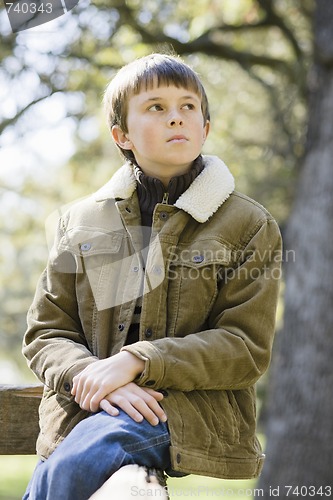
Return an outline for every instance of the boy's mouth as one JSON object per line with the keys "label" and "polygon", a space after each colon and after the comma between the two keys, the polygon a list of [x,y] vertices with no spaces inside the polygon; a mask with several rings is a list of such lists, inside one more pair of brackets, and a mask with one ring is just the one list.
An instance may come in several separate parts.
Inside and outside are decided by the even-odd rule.
{"label": "boy's mouth", "polygon": [[167,142],[185,142],[189,140],[183,135],[174,135],[176,136],[172,136],[170,139],[169,138]]}

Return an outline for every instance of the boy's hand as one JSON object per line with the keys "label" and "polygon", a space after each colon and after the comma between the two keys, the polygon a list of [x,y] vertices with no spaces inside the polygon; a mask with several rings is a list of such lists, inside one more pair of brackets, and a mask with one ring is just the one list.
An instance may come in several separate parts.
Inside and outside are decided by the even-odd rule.
{"label": "boy's hand", "polygon": [[158,402],[162,400],[163,396],[161,393],[149,388],[142,388],[132,382],[108,394],[100,403],[100,408],[102,409],[112,416],[117,416],[119,412],[115,405],[120,408],[131,417],[135,421],[140,423],[144,418],[153,426],[157,425],[160,421],[165,422],[167,419],[166,415]]}
{"label": "boy's hand", "polygon": [[73,387],[71,392],[75,399],[82,409],[93,412],[97,412],[102,399],[117,389],[133,381],[144,369],[144,361],[126,351],[124,351],[105,359],[97,361],[89,365],[80,373],[73,378]]}

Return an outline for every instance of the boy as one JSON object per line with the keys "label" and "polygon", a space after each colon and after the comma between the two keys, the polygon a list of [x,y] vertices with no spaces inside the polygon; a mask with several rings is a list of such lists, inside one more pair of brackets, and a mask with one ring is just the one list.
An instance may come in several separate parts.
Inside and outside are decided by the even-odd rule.
{"label": "boy", "polygon": [[264,457],[255,434],[255,383],[267,368],[270,359],[274,330],[281,255],[281,238],[276,222],[259,204],[234,191],[234,179],[222,160],[200,154],[209,130],[209,109],[205,91],[195,72],[179,59],[168,55],[152,54],[124,67],[107,87],[104,101],[112,137],[127,161],[97,193],[73,206],[60,220],[56,240],[29,314],[23,350],[33,370],[46,386],[40,409],[41,430],[36,449],[44,460],[37,467],[25,497],[30,499],[83,500],[90,497],[111,476],[129,464],[151,467],[179,475],[191,473],[237,479],[256,477],[260,473]]}

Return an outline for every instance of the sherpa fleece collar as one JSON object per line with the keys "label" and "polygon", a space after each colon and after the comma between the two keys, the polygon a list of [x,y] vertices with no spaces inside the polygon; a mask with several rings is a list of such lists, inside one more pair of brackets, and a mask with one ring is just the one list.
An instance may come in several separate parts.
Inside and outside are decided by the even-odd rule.
{"label": "sherpa fleece collar", "polygon": [[[227,199],[234,190],[235,186],[234,179],[231,173],[222,160],[215,156],[203,156],[204,169],[194,180],[188,189],[179,197],[174,206],[187,212],[196,220],[202,223],[207,221]],[[109,182],[94,194],[96,201],[103,201],[110,198],[117,199],[115,198],[125,199],[131,197],[136,188],[136,181],[132,165],[130,163],[126,163],[113,175]]]}

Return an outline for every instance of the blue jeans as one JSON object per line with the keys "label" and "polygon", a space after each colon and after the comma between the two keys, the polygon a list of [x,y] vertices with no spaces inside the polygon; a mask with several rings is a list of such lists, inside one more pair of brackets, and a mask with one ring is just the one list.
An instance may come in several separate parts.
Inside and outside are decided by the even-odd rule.
{"label": "blue jeans", "polygon": [[38,463],[22,500],[85,500],[98,490],[107,479],[121,467],[130,464],[135,464],[158,468],[164,470],[170,467],[170,456],[169,452],[170,438],[167,424],[160,422],[157,426],[153,426],[145,420],[140,423],[136,423],[124,412],[120,410],[120,414],[113,418],[103,411],[93,415],[80,422],[56,449],[46,461]]}

